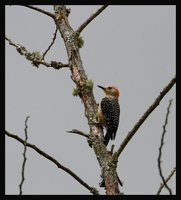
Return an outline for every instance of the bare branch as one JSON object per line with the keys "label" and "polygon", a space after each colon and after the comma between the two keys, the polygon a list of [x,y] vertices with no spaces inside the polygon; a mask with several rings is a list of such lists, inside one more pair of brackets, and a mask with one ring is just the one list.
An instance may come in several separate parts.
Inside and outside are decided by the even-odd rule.
{"label": "bare branch", "polygon": [[15,47],[16,47],[17,52],[21,55],[25,56],[25,58],[29,61],[31,61],[32,65],[38,68],[40,64],[41,64],[47,67],[51,67],[55,69],[68,68],[69,66],[68,64],[64,64],[60,62],[52,61],[49,63],[48,63],[43,60],[43,56],[39,51],[35,51],[31,53],[27,51],[25,47],[19,44],[15,44],[12,40],[6,37],[5,38],[9,43],[11,45]]}
{"label": "bare branch", "polygon": [[124,140],[119,147],[119,149],[114,153],[113,158],[113,159],[117,160],[120,155],[128,143],[137,131],[139,128],[147,118],[152,112],[159,104],[163,98],[169,91],[174,85],[176,82],[176,77],[174,77],[165,88],[161,91],[159,95],[155,100],[153,103],[142,116],[139,120],[135,125],[133,128],[128,134]]}
{"label": "bare branch", "polygon": [[158,161],[158,167],[159,173],[164,185],[167,189],[169,191],[170,195],[172,195],[172,191],[171,190],[168,186],[166,182],[162,172],[161,164],[162,160],[161,162],[162,150],[164,142],[164,137],[166,133],[166,127],[168,123],[168,117],[170,112],[170,108],[172,103],[172,98],[169,102],[169,104],[167,108],[167,111],[164,125],[163,126],[163,132],[161,137],[161,141],[159,149],[159,153],[157,161]]}
{"label": "bare branch", "polygon": [[[175,167],[168,176],[165,180],[166,183],[169,181],[176,171],[176,167]],[[161,182],[160,187],[158,190],[157,195],[159,195],[164,187],[165,185],[166,184],[162,183]]]}
{"label": "bare branch", "polygon": [[76,32],[80,33],[87,25],[99,15],[102,11],[108,7],[108,5],[105,5],[100,8],[93,14],[79,27]]}
{"label": "bare branch", "polygon": [[37,11],[46,15],[49,16],[54,19],[55,17],[55,15],[54,14],[39,8],[34,6],[28,5],[22,5],[24,6]]}
{"label": "bare branch", "polygon": [[79,177],[72,171],[68,168],[59,163],[56,159],[52,157],[48,154],[46,153],[36,146],[30,143],[25,143],[25,141],[16,135],[12,134],[5,130],[5,134],[10,137],[15,139],[24,145],[33,149],[41,155],[52,162],[56,165],[57,165],[57,167],[65,171],[66,172],[76,180],[82,185],[86,188],[93,194],[98,194],[98,192],[96,188],[92,187],[91,187]]}
{"label": "bare branch", "polygon": [[66,131],[69,133],[73,133],[81,135],[85,137],[89,138],[89,135],[83,132],[76,129],[72,129],[71,131]]}
{"label": "bare branch", "polygon": [[21,182],[19,186],[20,192],[19,194],[22,195],[22,189],[23,183],[25,179],[24,173],[25,171],[25,165],[27,160],[26,156],[27,146],[26,145],[28,138],[27,127],[28,129],[27,122],[30,116],[27,116],[25,122],[25,130],[24,128],[25,134],[24,147],[23,158],[24,158],[22,166],[22,173],[21,171],[22,177]]}
{"label": "bare branch", "polygon": [[48,52],[54,43],[56,38],[58,28],[56,26],[56,29],[53,35],[54,35],[51,43],[47,49],[43,54],[42,60],[44,60],[45,56]]}
{"label": "bare branch", "polygon": [[17,45],[10,40],[12,39],[10,39],[5,36],[5,41],[6,39],[9,43],[11,45],[17,48],[18,48],[18,45]]}

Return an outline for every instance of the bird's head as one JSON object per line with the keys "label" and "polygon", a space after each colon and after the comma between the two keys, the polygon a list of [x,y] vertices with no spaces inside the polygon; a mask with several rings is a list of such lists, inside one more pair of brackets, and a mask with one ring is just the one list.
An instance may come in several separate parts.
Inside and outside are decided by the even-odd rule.
{"label": "bird's head", "polygon": [[117,87],[113,86],[104,87],[99,85],[96,85],[103,90],[107,96],[111,96],[116,97],[118,98],[120,94],[120,93]]}

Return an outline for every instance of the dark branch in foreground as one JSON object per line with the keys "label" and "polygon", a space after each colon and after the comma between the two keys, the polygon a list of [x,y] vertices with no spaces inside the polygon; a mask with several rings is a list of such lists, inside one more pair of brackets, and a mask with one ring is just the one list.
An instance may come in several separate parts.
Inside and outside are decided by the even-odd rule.
{"label": "dark branch in foreground", "polygon": [[169,191],[170,195],[172,195],[172,191],[171,190],[168,186],[162,172],[161,164],[162,160],[161,162],[162,150],[164,142],[164,137],[166,133],[166,127],[168,123],[168,117],[170,112],[170,108],[172,103],[172,98],[169,102],[169,104],[167,108],[167,111],[164,125],[163,126],[163,132],[161,137],[161,141],[159,149],[159,153],[157,161],[158,161],[158,167],[160,176],[164,185],[167,189]]}
{"label": "dark branch in foreground", "polygon": [[[176,167],[175,167],[168,176],[165,180],[166,183],[169,181],[176,171]],[[157,195],[159,195],[164,187],[165,186],[163,182],[161,185],[160,183],[160,187],[157,193]]]}
{"label": "dark branch in foreground", "polygon": [[99,15],[102,11],[108,7],[108,5],[105,5],[100,8],[93,14],[79,27],[76,32],[80,33],[91,21]]}
{"label": "dark branch in foreground", "polygon": [[124,140],[121,144],[118,150],[114,153],[113,158],[113,159],[118,160],[118,158],[128,143],[137,131],[139,128],[147,118],[152,112],[159,104],[165,95],[166,95],[176,82],[176,77],[174,77],[165,88],[161,91],[159,95],[155,100],[153,103],[147,110],[135,125],[133,128],[128,134]]}
{"label": "dark branch in foreground", "polygon": [[25,143],[25,141],[16,135],[12,134],[7,131],[5,131],[5,134],[10,137],[15,139],[24,145],[33,149],[41,155],[46,158],[52,162],[56,165],[57,165],[57,167],[63,170],[73,177],[76,180],[82,185],[86,188],[93,194],[99,194],[96,188],[92,187],[91,187],[86,183],[72,171],[68,168],[59,163],[58,161],[40,149],[36,146],[30,143]]}
{"label": "dark branch in foreground", "polygon": [[19,194],[22,195],[22,189],[23,183],[25,179],[24,172],[25,174],[25,166],[27,158],[26,159],[26,154],[27,146],[26,145],[28,138],[27,127],[28,129],[27,122],[30,116],[27,116],[25,122],[25,130],[24,128],[25,134],[24,149],[23,155],[24,161],[23,159],[22,169],[22,173],[21,171],[22,177],[21,182],[19,186],[20,192]]}

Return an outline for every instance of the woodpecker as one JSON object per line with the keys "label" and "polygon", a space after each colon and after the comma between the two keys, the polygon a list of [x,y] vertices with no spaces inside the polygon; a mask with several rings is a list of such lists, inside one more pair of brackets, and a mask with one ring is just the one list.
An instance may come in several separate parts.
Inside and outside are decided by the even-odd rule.
{"label": "woodpecker", "polygon": [[103,87],[99,85],[96,85],[104,91],[106,96],[102,99],[99,105],[98,110],[98,122],[104,126],[105,127],[107,132],[105,136],[104,137],[104,144],[107,146],[109,142],[110,138],[111,140],[115,139],[115,138],[119,123],[120,110],[119,101],[118,103],[119,94],[119,90],[115,87],[113,86]]}

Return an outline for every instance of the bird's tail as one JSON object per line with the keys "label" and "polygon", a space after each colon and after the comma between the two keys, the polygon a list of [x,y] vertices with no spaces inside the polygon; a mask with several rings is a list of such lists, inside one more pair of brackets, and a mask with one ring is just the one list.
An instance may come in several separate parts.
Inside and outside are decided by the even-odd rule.
{"label": "bird's tail", "polygon": [[108,130],[104,138],[104,142],[105,146],[107,146],[109,142],[110,138],[111,140],[110,133]]}
{"label": "bird's tail", "polygon": [[111,130],[113,129],[108,129],[106,134],[104,138],[104,143],[106,147],[108,144],[110,139],[113,140],[115,139],[115,135],[116,137],[115,131]]}

